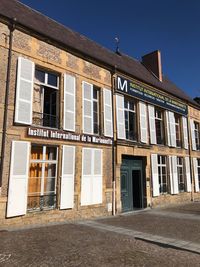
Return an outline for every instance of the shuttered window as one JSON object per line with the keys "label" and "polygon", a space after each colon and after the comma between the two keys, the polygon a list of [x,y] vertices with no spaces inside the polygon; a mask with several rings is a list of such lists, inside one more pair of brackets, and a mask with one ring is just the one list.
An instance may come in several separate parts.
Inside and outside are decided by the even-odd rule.
{"label": "shuttered window", "polygon": [[72,75],[65,74],[64,77],[64,110],[63,125],[64,130],[75,131],[76,110],[76,84],[75,77],[71,76]]}
{"label": "shuttered window", "polygon": [[185,157],[185,166],[186,178],[187,192],[191,192],[192,188],[191,187],[191,179],[190,164],[190,159],[189,157]]}
{"label": "shuttered window", "polygon": [[200,150],[200,124],[198,122],[194,122],[194,130],[195,140],[196,146],[196,150]]}
{"label": "shuttered window", "polygon": [[139,106],[140,122],[140,141],[143,143],[148,143],[147,125],[147,107],[145,103],[141,102],[139,102]]}
{"label": "shuttered window", "polygon": [[104,105],[104,135],[108,137],[113,137],[113,129],[112,112],[112,97],[111,90],[105,89],[104,87],[103,91]]}
{"label": "shuttered window", "polygon": [[117,127],[117,138],[120,139],[126,139],[125,126],[124,108],[124,96],[118,95],[116,95],[116,111]]}
{"label": "shuttered window", "polygon": [[84,205],[101,204],[102,202],[102,149],[83,148],[82,155],[82,170],[81,191],[81,205],[84,206]]}
{"label": "shuttered window", "polygon": [[186,149],[188,149],[188,141],[189,143],[188,138],[188,129],[187,122],[187,118],[182,116],[182,120],[183,134],[183,147]]}
{"label": "shuttered window", "polygon": [[15,112],[15,122],[28,125],[32,124],[32,111],[33,91],[34,70],[34,63],[31,61],[27,59],[20,57],[18,58],[17,77],[16,95]]}
{"label": "shuttered window", "polygon": [[7,211],[7,217],[11,217],[18,216],[26,214],[27,198],[28,178],[29,162],[30,148],[30,144],[29,142],[19,141],[13,141],[12,143],[11,156],[11,162],[9,182],[8,196]]}
{"label": "shuttered window", "polygon": [[150,143],[153,144],[157,144],[156,130],[155,119],[155,110],[154,106],[148,105],[149,122],[150,134]]}
{"label": "shuttered window", "polygon": [[61,185],[61,192],[60,205],[60,209],[66,209],[73,208],[74,206],[74,185],[75,165],[75,147],[73,146],[68,146],[64,145],[63,147],[62,160],[62,166]]}
{"label": "shuttered window", "polygon": [[155,197],[160,195],[159,185],[158,168],[158,155],[156,154],[151,154],[151,167],[152,179],[153,195]]}
{"label": "shuttered window", "polygon": [[198,158],[193,158],[193,164],[194,172],[195,188],[195,192],[199,192],[200,186],[200,159]]}
{"label": "shuttered window", "polygon": [[[170,190],[171,194],[177,194],[179,193],[178,182],[177,164],[177,156],[169,156],[169,168],[170,174],[169,172],[170,180]],[[168,187],[169,189],[169,186]]]}
{"label": "shuttered window", "polygon": [[190,125],[191,131],[192,145],[192,149],[195,150],[197,149],[196,144],[196,138],[198,133],[197,132],[195,136],[195,127],[194,120],[192,119],[190,119]]}

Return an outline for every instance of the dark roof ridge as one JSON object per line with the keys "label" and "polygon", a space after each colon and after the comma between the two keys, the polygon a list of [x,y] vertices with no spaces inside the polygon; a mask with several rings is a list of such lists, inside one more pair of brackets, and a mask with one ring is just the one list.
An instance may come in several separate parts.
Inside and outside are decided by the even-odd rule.
{"label": "dark roof ridge", "polygon": [[131,77],[145,83],[158,89],[158,90],[162,90],[196,106],[200,108],[186,93],[168,80],[163,80],[162,83],[139,61],[123,53],[120,55],[114,52],[81,34],[72,30],[66,26],[54,20],[17,0],[0,0],[0,15],[5,18],[10,20],[16,17],[18,25],[23,27],[24,29],[28,29],[42,37],[43,36],[49,38],[49,40],[61,45],[76,55],[79,55],[87,59],[92,62],[97,61],[101,65],[106,66],[110,69],[118,69],[121,73]]}

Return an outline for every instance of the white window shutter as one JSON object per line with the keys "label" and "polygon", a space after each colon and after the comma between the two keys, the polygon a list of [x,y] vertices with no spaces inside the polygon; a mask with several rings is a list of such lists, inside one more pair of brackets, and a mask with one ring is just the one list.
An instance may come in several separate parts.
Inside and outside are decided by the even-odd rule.
{"label": "white window shutter", "polygon": [[105,89],[104,87],[103,91],[104,107],[104,135],[108,137],[113,137],[113,129],[112,112],[112,97],[111,90]]}
{"label": "white window shutter", "polygon": [[147,128],[147,108],[145,103],[141,102],[139,102],[139,106],[140,118],[140,134],[141,142],[146,144],[148,143]]}
{"label": "white window shutter", "polygon": [[174,113],[169,111],[168,113],[169,115],[169,125],[170,131],[171,145],[172,147],[176,147],[176,131],[175,122],[175,118]]}
{"label": "white window shutter", "polygon": [[188,149],[188,131],[187,122],[187,118],[182,116],[182,120],[183,132],[183,144],[185,149]]}
{"label": "white window shutter", "polygon": [[33,62],[27,59],[20,57],[18,58],[17,79],[16,93],[15,114],[15,122],[23,124],[30,125],[32,124],[32,113],[33,93],[34,72],[35,67]]}
{"label": "white window shutter", "polygon": [[155,110],[154,106],[148,105],[149,122],[150,132],[150,142],[151,144],[155,144],[157,143],[156,134],[155,119]]}
{"label": "white window shutter", "polygon": [[186,181],[187,185],[186,183],[187,188],[187,192],[191,192],[192,191],[191,184],[191,180],[190,165],[190,161],[189,157],[185,157],[185,163],[186,177]]}
{"label": "white window shutter", "polygon": [[194,132],[195,128],[194,121],[193,119],[190,119],[191,134],[192,142],[192,149],[195,150],[196,150],[196,145],[195,134],[195,130]]}
{"label": "white window shutter", "polygon": [[64,121],[63,122],[63,126],[64,130],[75,131],[76,110],[76,82],[75,77],[72,76],[67,74],[64,74],[64,112],[63,117]]}
{"label": "white window shutter", "polygon": [[177,156],[169,156],[169,160],[170,174],[170,182],[171,190],[171,194],[177,194],[179,193],[178,182],[177,164]]}
{"label": "white window shutter", "polygon": [[167,142],[168,146],[171,146],[171,141],[170,132],[169,117],[169,112],[167,111],[165,111],[166,117],[166,121],[167,135]]}
{"label": "white window shutter", "polygon": [[199,192],[199,186],[198,173],[197,162],[197,158],[193,158],[193,163],[194,173],[195,187],[195,192]]}
{"label": "white window shutter", "polygon": [[102,150],[100,149],[83,148],[82,159],[82,171],[81,192],[81,205],[87,205],[98,204],[102,203],[102,192],[103,188],[102,175]]}
{"label": "white window shutter", "polygon": [[158,170],[158,158],[157,154],[151,154],[151,166],[152,178],[153,194],[154,197],[160,195],[159,189],[159,185]]}
{"label": "white window shutter", "polygon": [[120,139],[126,139],[125,130],[125,125],[124,108],[124,96],[118,95],[116,95],[116,109],[117,117],[116,115],[117,123],[117,138]]}
{"label": "white window shutter", "polygon": [[101,204],[102,202],[102,189],[103,185],[102,178],[102,150],[100,149],[93,149],[93,175],[92,192],[92,204]]}
{"label": "white window shutter", "polygon": [[18,216],[26,214],[27,202],[28,179],[29,167],[30,146],[30,142],[18,141],[12,141],[11,158],[10,174],[9,183],[8,194],[7,213],[7,217],[11,217]]}
{"label": "white window shutter", "polygon": [[92,189],[93,185],[92,184],[92,180],[93,156],[92,149],[88,148],[83,148],[82,153],[82,170],[81,189],[81,205],[90,205],[92,202]]}
{"label": "white window shutter", "polygon": [[89,134],[93,134],[93,100],[92,102],[93,96],[93,85],[86,82],[83,82],[82,86],[83,88],[82,95],[83,93],[83,133]]}
{"label": "white window shutter", "polygon": [[62,160],[62,167],[61,186],[61,192],[60,205],[60,209],[66,209],[73,208],[74,206],[74,185],[75,165],[75,147],[73,146],[68,146],[64,145],[63,147]]}

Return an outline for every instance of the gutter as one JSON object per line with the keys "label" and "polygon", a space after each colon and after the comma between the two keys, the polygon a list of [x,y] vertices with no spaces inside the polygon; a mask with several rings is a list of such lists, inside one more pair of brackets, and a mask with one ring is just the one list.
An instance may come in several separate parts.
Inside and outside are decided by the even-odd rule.
{"label": "gutter", "polygon": [[1,151],[1,159],[0,178],[0,186],[1,188],[3,179],[4,161],[5,156],[6,138],[7,125],[8,111],[8,104],[9,96],[11,69],[12,54],[13,36],[13,31],[15,30],[15,26],[16,20],[15,18],[11,20],[9,25],[8,26],[10,31],[9,38],[9,43],[8,62],[7,68],[6,83],[6,87],[4,103],[4,110],[2,134]]}
{"label": "gutter", "polygon": [[115,126],[114,128],[115,124],[114,117],[115,119],[114,112],[115,110],[114,105],[115,85],[115,80],[114,76],[116,72],[116,67],[111,73],[111,90],[112,108],[112,124],[113,130],[112,147],[112,213],[114,217],[116,214],[116,187],[115,170],[115,161],[116,157],[115,152],[115,130],[114,132]]}

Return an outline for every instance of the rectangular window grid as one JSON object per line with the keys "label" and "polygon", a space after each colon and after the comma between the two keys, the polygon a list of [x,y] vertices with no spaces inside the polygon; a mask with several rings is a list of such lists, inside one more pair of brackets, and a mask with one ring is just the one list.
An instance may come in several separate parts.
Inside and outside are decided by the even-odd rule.
{"label": "rectangular window grid", "polygon": [[125,123],[126,139],[135,141],[136,139],[137,141],[137,130],[136,111],[136,106],[134,101],[130,100],[124,99],[124,107]]}
{"label": "rectangular window grid", "polygon": [[184,192],[185,190],[185,182],[184,167],[183,158],[181,157],[177,157],[177,166],[178,182],[179,192]]}
{"label": "rectangular window grid", "polygon": [[157,144],[164,144],[164,124],[163,115],[163,111],[156,108],[155,109],[155,122],[156,132]]}
{"label": "rectangular window grid", "polygon": [[34,210],[42,210],[55,208],[56,204],[56,188],[57,166],[57,147],[50,146],[46,146],[32,145],[31,152],[30,168],[29,172],[28,189],[28,203],[27,208],[29,211]]}
{"label": "rectangular window grid", "polygon": [[158,155],[158,170],[159,182],[159,186],[160,194],[163,194],[168,193],[168,186],[167,169],[166,156],[164,156]]}

